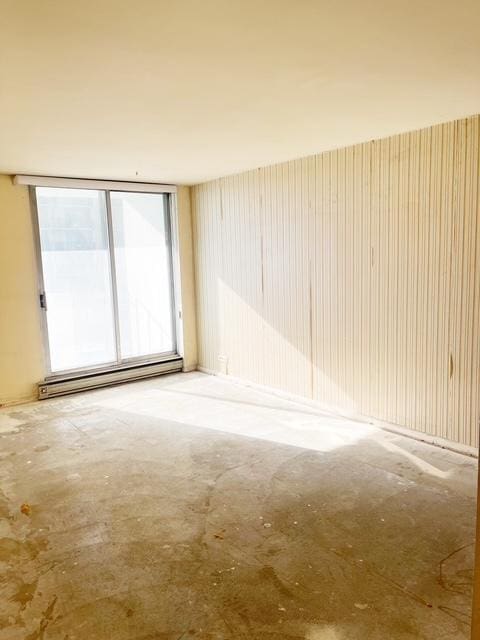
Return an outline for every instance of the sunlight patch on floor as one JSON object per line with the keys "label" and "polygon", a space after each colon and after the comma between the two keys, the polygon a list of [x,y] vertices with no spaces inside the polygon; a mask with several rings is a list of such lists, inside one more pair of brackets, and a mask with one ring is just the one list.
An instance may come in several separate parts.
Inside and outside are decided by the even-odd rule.
{"label": "sunlight patch on floor", "polygon": [[345,635],[337,630],[334,626],[328,625],[324,626],[318,625],[311,625],[306,634],[305,640],[346,640]]}

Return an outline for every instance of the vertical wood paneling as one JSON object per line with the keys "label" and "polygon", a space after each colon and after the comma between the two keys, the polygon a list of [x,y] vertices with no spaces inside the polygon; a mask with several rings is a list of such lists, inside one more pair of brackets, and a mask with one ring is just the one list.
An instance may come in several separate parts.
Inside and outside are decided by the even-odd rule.
{"label": "vertical wood paneling", "polygon": [[479,116],[216,180],[193,188],[199,352],[201,366],[314,399],[327,405],[477,447],[478,443],[480,327],[479,220]]}

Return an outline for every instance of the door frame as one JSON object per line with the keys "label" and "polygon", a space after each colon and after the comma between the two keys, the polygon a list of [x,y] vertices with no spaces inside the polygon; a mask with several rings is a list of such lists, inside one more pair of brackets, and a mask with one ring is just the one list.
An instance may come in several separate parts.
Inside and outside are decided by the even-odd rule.
{"label": "door frame", "polygon": [[[178,234],[178,215],[176,203],[176,187],[169,185],[162,185],[142,183],[101,181],[84,179],[26,177],[24,184],[28,184],[34,241],[37,276],[38,300],[39,305],[42,343],[46,370],[45,381],[57,381],[90,375],[101,374],[129,368],[133,366],[159,363],[170,360],[174,357],[183,357],[181,294],[180,281],[180,264]],[[37,187],[45,187],[83,189],[89,189],[103,192],[105,197],[106,215],[112,294],[113,317],[116,339],[116,360],[108,363],[53,372],[51,366],[48,332],[47,314],[48,298],[45,305],[45,291],[36,190]],[[174,339],[174,347],[172,351],[146,356],[137,356],[120,359],[120,342],[117,289],[115,277],[115,264],[114,247],[110,245],[113,239],[110,192],[123,192],[132,193],[144,193],[163,195],[166,217],[166,241],[169,247],[169,274],[171,286],[172,318],[172,327]],[[15,183],[22,184],[21,180],[16,179]]]}

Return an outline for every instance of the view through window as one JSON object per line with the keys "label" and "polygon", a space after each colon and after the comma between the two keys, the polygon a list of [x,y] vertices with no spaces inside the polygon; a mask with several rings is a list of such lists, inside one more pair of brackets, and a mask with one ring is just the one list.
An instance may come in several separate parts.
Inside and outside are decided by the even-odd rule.
{"label": "view through window", "polygon": [[111,191],[85,189],[36,187],[36,194],[50,365],[51,373],[118,364],[128,361],[149,359],[175,351],[170,229],[167,194]]}

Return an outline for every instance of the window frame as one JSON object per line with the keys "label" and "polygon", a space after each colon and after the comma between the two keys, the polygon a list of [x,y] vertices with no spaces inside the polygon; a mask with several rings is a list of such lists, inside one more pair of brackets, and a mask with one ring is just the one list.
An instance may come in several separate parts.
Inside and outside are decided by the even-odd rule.
{"label": "window frame", "polygon": [[[176,191],[175,186],[142,183],[35,177],[27,176],[15,176],[15,184],[28,184],[31,209],[37,271],[37,281],[41,331],[46,371],[45,382],[57,381],[124,370],[137,366],[156,364],[183,357],[183,334],[181,300],[179,243],[178,238],[178,217]],[[36,191],[36,187],[45,187],[83,189],[90,189],[103,192],[106,207],[108,248],[109,253],[113,314],[113,326],[115,333],[116,358],[113,362],[53,372],[51,367],[47,317],[48,299],[44,305],[46,299]],[[171,296],[171,315],[173,338],[173,351],[121,359],[117,286],[115,274],[115,254],[113,242],[113,231],[110,192],[122,192],[163,195],[166,217],[167,244],[169,248],[169,273]]]}

